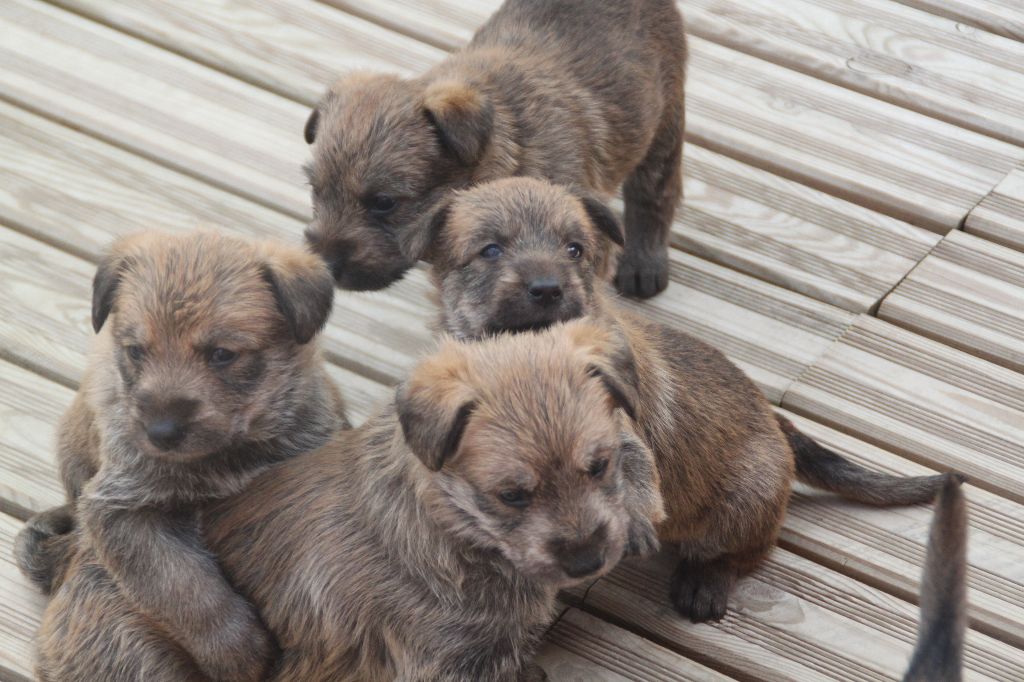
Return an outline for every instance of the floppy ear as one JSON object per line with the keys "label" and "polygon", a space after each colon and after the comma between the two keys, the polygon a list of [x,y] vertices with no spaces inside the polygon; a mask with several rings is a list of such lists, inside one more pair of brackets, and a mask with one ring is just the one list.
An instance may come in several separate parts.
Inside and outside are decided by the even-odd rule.
{"label": "floppy ear", "polygon": [[571,344],[579,354],[581,361],[586,363],[586,369],[589,375],[600,380],[608,393],[613,405],[624,410],[631,419],[636,420],[640,409],[639,378],[631,346],[625,334],[619,328],[610,328],[604,324],[595,324],[586,317],[565,324],[564,329]]}
{"label": "floppy ear", "polygon": [[494,114],[493,106],[485,95],[467,83],[455,81],[442,81],[428,85],[424,98],[424,107],[428,117],[437,130],[443,144],[465,165],[472,165],[479,160],[492,134]]}
{"label": "floppy ear", "polygon": [[583,196],[580,200],[588,216],[596,228],[607,236],[616,244],[621,247],[625,245],[625,238],[623,229],[620,222],[611,209],[602,202],[591,197]]}
{"label": "floppy ear", "polygon": [[438,203],[429,219],[427,229],[422,231],[424,241],[417,251],[421,254],[421,258],[428,263],[434,264],[441,237],[447,225],[453,200],[449,197]]}
{"label": "floppy ear", "polygon": [[320,113],[318,107],[315,107],[311,112],[306,122],[304,129],[304,137],[307,144],[312,144],[315,140],[319,122]]}
{"label": "floppy ear", "polygon": [[333,279],[324,262],[318,257],[304,251],[269,247],[262,269],[262,273],[270,288],[296,342],[302,344],[309,342],[326,324],[332,309],[334,286]]}
{"label": "floppy ear", "polygon": [[449,347],[423,362],[396,391],[396,409],[406,442],[414,454],[432,471],[438,471],[458,449],[463,432],[476,405],[468,384],[460,377],[466,360]]}
{"label": "floppy ear", "polygon": [[102,259],[93,280],[92,303],[92,325],[95,333],[99,333],[112,309],[117,290],[126,264],[124,255],[115,248]]}
{"label": "floppy ear", "polygon": [[601,380],[609,394],[614,405],[619,408],[623,409],[632,420],[636,421],[639,396],[634,386],[620,376],[618,372],[606,366],[603,367],[599,364],[592,364],[587,368],[590,375]]}

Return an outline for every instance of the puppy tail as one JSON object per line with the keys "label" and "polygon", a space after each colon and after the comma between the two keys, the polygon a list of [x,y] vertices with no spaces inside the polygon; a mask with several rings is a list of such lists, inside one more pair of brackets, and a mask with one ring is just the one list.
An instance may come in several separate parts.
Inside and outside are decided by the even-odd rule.
{"label": "puppy tail", "polygon": [[925,567],[923,572],[920,603],[920,618],[917,643],[903,682],[961,682],[963,641],[966,627],[967,516],[966,503],[960,485],[962,477],[950,473],[946,479],[936,507],[929,537]]}
{"label": "puppy tail", "polygon": [[51,594],[59,587],[74,554],[75,542],[77,535],[74,531],[74,518],[69,504],[47,510],[31,517],[17,535],[14,544],[14,553],[17,565],[23,574],[45,594]]}
{"label": "puppy tail", "polygon": [[930,502],[935,499],[945,480],[942,474],[926,476],[902,477],[876,472],[861,466],[825,447],[797,429],[795,425],[783,416],[776,414],[776,418],[789,443],[794,456],[797,479],[812,486],[838,494],[845,498],[866,504],[877,506],[911,505]]}

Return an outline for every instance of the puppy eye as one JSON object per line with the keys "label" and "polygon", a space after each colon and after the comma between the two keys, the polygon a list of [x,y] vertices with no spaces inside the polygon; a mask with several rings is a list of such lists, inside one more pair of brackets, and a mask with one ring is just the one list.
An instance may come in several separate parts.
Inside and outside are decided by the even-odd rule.
{"label": "puppy eye", "polygon": [[588,475],[594,478],[602,478],[606,471],[609,463],[609,461],[606,457],[593,461],[588,469]]}
{"label": "puppy eye", "polygon": [[583,252],[583,247],[578,243],[574,242],[567,245],[566,249],[568,254],[570,258],[574,260],[578,259],[582,256]]}
{"label": "puppy eye", "polygon": [[233,362],[238,357],[238,353],[225,348],[214,348],[209,355],[209,363],[214,366],[221,367],[225,366]]}
{"label": "puppy eye", "polygon": [[145,356],[145,351],[143,347],[139,345],[128,345],[125,349],[130,359],[136,362],[141,361]]}
{"label": "puppy eye", "polygon": [[383,194],[376,194],[369,197],[365,202],[366,208],[373,214],[380,216],[385,215],[393,211],[397,205],[397,201],[389,195]]}
{"label": "puppy eye", "polygon": [[483,248],[480,253],[481,257],[487,260],[492,260],[502,256],[503,250],[500,245],[492,243]]}
{"label": "puppy eye", "polygon": [[522,489],[511,489],[500,492],[498,495],[502,502],[509,506],[519,508],[524,508],[530,504],[530,494],[526,491]]}

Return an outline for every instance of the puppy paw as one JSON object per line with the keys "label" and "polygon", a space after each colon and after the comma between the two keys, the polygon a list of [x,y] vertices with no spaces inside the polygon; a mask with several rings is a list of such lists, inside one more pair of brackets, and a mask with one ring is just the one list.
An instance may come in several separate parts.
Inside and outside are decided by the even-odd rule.
{"label": "puppy paw", "polygon": [[549,679],[547,674],[542,667],[535,663],[529,663],[517,678],[517,682],[545,682]]}
{"label": "puppy paw", "polygon": [[696,623],[721,620],[726,614],[729,595],[736,579],[736,572],[727,561],[721,559],[705,563],[685,561],[680,562],[671,580],[670,595],[672,602],[681,615]]}
{"label": "puppy paw", "polygon": [[638,516],[631,519],[628,527],[626,548],[624,554],[624,558],[650,556],[659,550],[660,544],[657,532],[650,519],[645,516]]}
{"label": "puppy paw", "polygon": [[652,297],[667,288],[669,268],[667,247],[658,247],[648,250],[632,250],[627,246],[619,261],[615,283],[619,292],[626,296],[643,299]]}
{"label": "puppy paw", "polygon": [[73,551],[75,521],[71,505],[66,505],[41,512],[31,517],[15,538],[14,551],[17,564],[22,573],[46,594],[51,593],[59,576]]}
{"label": "puppy paw", "polygon": [[264,679],[277,653],[277,649],[271,636],[266,630],[254,609],[246,602],[240,598],[228,608],[215,626],[209,629],[206,636],[194,639],[189,649],[197,664],[207,676],[216,681],[231,682],[255,681]]}

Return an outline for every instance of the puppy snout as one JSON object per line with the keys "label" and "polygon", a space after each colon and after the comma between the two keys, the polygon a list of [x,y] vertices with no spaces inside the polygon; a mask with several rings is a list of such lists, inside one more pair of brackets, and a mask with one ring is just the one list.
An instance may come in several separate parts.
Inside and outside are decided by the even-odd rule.
{"label": "puppy snout", "polygon": [[199,407],[198,401],[181,398],[159,401],[144,398],[139,401],[143,412],[143,421],[147,437],[153,445],[162,450],[172,450],[183,442],[188,433],[190,421]]}
{"label": "puppy snout", "polygon": [[550,306],[560,301],[562,297],[563,293],[560,282],[556,279],[552,278],[539,278],[531,281],[527,288],[528,295],[531,300],[536,303],[543,306]]}
{"label": "puppy snout", "polygon": [[552,543],[552,553],[565,573],[572,578],[581,578],[598,572],[604,567],[605,563],[604,545],[607,538],[607,528],[603,525],[583,541],[568,541],[562,540]]}

